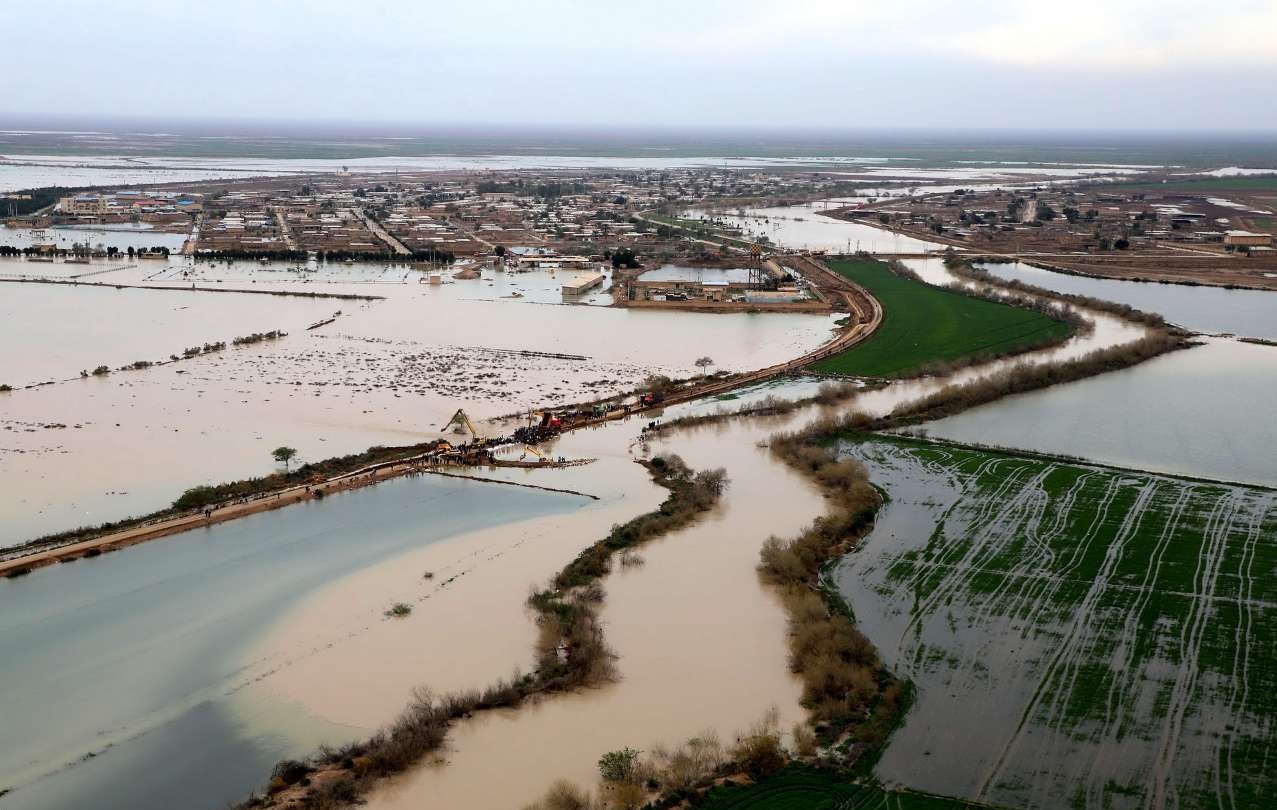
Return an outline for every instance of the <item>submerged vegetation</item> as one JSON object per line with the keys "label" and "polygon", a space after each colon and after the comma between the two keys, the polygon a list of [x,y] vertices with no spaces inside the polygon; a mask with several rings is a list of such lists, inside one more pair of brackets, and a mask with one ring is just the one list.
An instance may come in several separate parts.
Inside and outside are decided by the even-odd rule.
{"label": "submerged vegetation", "polygon": [[754,784],[725,784],[710,791],[705,801],[697,806],[701,810],[963,810],[986,807],[965,801],[904,790],[888,790],[876,784],[850,781],[845,772],[795,763],[772,777]]}
{"label": "submerged vegetation", "polygon": [[[1277,491],[1195,480],[905,438],[848,433],[839,442],[843,452],[864,462],[893,496],[874,538],[838,572],[856,598],[856,613],[872,617],[885,653],[918,685],[918,706],[896,733],[878,770],[884,779],[1022,807],[1043,795],[1080,809],[1156,805],[1160,796],[1177,795],[1179,806],[1209,808],[1262,807],[1277,788],[1277,778],[1267,764],[1274,752],[1277,670],[1259,653],[1277,642],[1269,616],[1277,579]],[[961,762],[960,777],[917,774],[912,764],[925,754]],[[945,730],[980,722],[978,739]]]}

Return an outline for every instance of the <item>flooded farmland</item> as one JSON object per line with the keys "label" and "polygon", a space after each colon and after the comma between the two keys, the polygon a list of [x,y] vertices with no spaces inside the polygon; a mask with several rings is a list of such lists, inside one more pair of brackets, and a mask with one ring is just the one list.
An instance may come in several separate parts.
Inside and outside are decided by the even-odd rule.
{"label": "flooded farmland", "polygon": [[[627,309],[563,303],[560,278],[545,272],[516,274],[487,271],[478,279],[434,285],[416,283],[422,274],[402,268],[381,284],[341,266],[300,273],[265,270],[252,263],[197,265],[198,280],[191,282],[180,259],[141,268],[121,268],[97,279],[152,286],[188,285],[267,291],[382,295],[384,300],[311,299],[225,292],[139,290],[26,284],[2,285],[16,294],[4,331],[15,338],[52,331],[52,352],[12,352],[2,373],[12,381],[58,379],[64,382],[0,394],[0,485],[13,495],[0,503],[0,546],[39,535],[149,511],[166,505],[188,487],[270,472],[270,449],[288,443],[309,461],[434,437],[458,406],[480,419],[630,391],[649,374],[689,377],[701,373],[693,361],[709,355],[720,370],[744,371],[782,361],[818,346],[830,336],[834,316],[773,313],[704,314]],[[162,361],[192,345],[282,328],[289,336],[138,370],[116,371],[137,360]],[[66,322],[66,306],[107,308],[112,301],[137,310],[124,326],[111,315]],[[104,364],[113,372],[81,380],[79,372]],[[334,322],[312,330],[305,327],[340,311]],[[116,463],[127,452],[131,464]]]}
{"label": "flooded farmland", "polygon": [[889,439],[844,443],[841,451],[863,461],[892,498],[862,548],[844,558],[831,576],[893,671],[916,684],[918,699],[875,768],[885,782],[1016,807],[1136,808],[1256,807],[1277,788],[1265,764],[1273,754],[1273,677],[1260,652],[1271,645],[1277,504],[1274,492]]}
{"label": "flooded farmland", "polygon": [[[361,739],[392,722],[422,687],[437,694],[482,686],[534,666],[537,629],[526,596],[616,525],[659,507],[666,494],[634,460],[674,452],[698,470],[723,466],[732,485],[702,519],[649,543],[602,579],[601,621],[620,677],[614,682],[457,720],[440,751],[371,789],[367,804],[381,810],[520,807],[562,777],[592,785],[602,752],[673,744],[706,730],[726,740],[773,708],[786,732],[807,716],[788,656],[789,623],[776,593],[758,579],[759,550],[769,536],[792,537],[828,507],[817,486],[768,452],[772,435],[855,409],[875,415],[1020,363],[1044,365],[1135,342],[1148,328],[1104,313],[1080,311],[1089,326],[1053,349],[878,387],[836,404],[652,435],[639,432],[650,421],[818,394],[820,378],[787,378],[545,439],[538,454],[593,462],[561,469],[470,469],[490,481],[411,476],[0,581],[0,715],[21,744],[0,749],[0,801],[6,809],[222,807],[267,786],[273,762]],[[0,459],[0,545],[163,507],[186,488],[272,472],[271,449],[295,446],[302,462],[442,436],[451,413],[464,406],[482,435],[504,435],[545,408],[632,392],[651,374],[680,378],[761,368],[799,356],[829,340],[842,315],[680,312],[612,307],[608,232],[650,244],[624,209],[632,177],[615,177],[575,201],[577,222],[556,201],[577,179],[500,182],[487,178],[417,186],[408,202],[476,237],[482,259],[448,266],[287,254],[290,258],[51,261],[0,259],[0,341],[11,347],[1,368]],[[1272,685],[1258,658],[1267,647],[1269,548],[1277,518],[1271,491],[1041,458],[1015,458],[892,437],[845,445],[891,498],[874,535],[833,574],[888,666],[917,686],[917,701],[877,766],[883,781],[1020,808],[1051,807],[1059,795],[1088,810],[1246,806],[1276,787],[1267,776]],[[1275,485],[1265,460],[1273,348],[1215,339],[1128,370],[1001,401],[925,427],[933,435],[1071,454],[1148,470]],[[825,204],[743,208],[726,219],[775,245],[836,251],[932,254],[942,246],[822,215]],[[599,226],[604,236],[572,246],[601,267],[605,284],[580,297],[564,297],[565,271],[513,272],[489,238],[547,244]],[[645,278],[743,281],[751,272],[712,244],[671,251],[665,242]],[[181,247],[185,235],[119,225],[6,232],[0,241]],[[339,204],[367,214],[396,191],[329,189],[357,181],[327,177],[289,201],[316,230]],[[502,168],[502,157],[371,160],[354,169]],[[1204,310],[1262,336],[1267,310],[1220,297]],[[222,171],[221,161],[124,165],[107,158],[83,172]],[[240,161],[236,172],[336,171],[334,162]],[[961,284],[939,258],[904,260],[928,283]],[[263,197],[261,238],[287,217]],[[1255,422],[1246,435],[1209,417],[1225,411]],[[513,158],[512,165],[575,166],[557,159]],[[697,269],[710,256],[731,269]]]}

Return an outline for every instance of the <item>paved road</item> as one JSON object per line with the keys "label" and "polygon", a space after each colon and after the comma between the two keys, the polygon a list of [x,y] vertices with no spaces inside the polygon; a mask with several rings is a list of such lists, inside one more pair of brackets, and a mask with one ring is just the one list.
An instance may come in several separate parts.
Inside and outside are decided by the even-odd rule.
{"label": "paved road", "polygon": [[362,211],[357,209],[351,209],[370,231],[390,247],[396,253],[402,255],[411,255],[412,251],[388,232],[378,223],[373,220]]}
{"label": "paved road", "polygon": [[293,250],[297,250],[297,244],[293,236],[283,211],[275,210],[275,217],[282,236],[288,249]]}

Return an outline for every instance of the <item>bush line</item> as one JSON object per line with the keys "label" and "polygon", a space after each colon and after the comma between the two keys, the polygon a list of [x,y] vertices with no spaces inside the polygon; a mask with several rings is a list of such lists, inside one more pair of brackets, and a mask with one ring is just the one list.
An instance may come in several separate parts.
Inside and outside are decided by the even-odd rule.
{"label": "bush line", "polygon": [[555,576],[548,587],[534,591],[528,600],[539,628],[536,644],[537,667],[531,674],[516,673],[484,689],[436,696],[426,689],[414,690],[412,700],[398,719],[366,740],[337,748],[324,747],[307,761],[285,760],[275,766],[266,795],[249,797],[239,808],[288,807],[294,810],[333,810],[359,803],[380,779],[404,771],[441,747],[453,722],[481,711],[517,706],[533,695],[564,691],[614,678],[614,654],[606,644],[597,611],[605,595],[598,581],[610,571],[612,555],[689,524],[716,504],[728,483],[723,469],[692,472],[678,456],[668,455],[644,463],[656,483],[667,488],[670,493],[658,509],[614,527],[608,535],[585,550]]}

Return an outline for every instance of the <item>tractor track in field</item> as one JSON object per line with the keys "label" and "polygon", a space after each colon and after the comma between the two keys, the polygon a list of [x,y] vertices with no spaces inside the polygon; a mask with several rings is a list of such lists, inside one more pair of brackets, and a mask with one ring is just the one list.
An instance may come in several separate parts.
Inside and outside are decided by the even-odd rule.
{"label": "tractor track in field", "polygon": [[1277,666],[1255,652],[1277,643],[1277,495],[1267,490],[881,436],[844,443],[844,452],[864,461],[891,497],[870,537],[834,574],[841,591],[889,667],[914,681],[918,701],[882,755],[876,775],[885,782],[1015,808],[1078,807],[1087,810],[1237,810],[1258,807],[1277,789],[1277,777],[1267,765],[1277,753]]}

